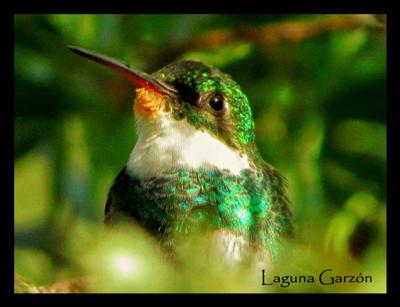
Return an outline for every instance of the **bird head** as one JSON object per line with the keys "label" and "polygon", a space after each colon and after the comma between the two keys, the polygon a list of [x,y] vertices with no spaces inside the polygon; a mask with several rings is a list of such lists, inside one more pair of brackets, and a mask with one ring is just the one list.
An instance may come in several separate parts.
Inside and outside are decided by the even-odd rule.
{"label": "bird head", "polygon": [[172,117],[176,121],[185,120],[197,129],[205,130],[230,146],[242,150],[254,141],[254,125],[251,108],[247,97],[237,83],[228,75],[215,68],[196,61],[177,61],[162,68],[150,75],[141,71],[132,68],[120,61],[82,48],[70,46],[71,51],[109,67],[124,77],[136,87],[136,97],[134,105],[135,116],[145,121],[156,121],[166,116]]}

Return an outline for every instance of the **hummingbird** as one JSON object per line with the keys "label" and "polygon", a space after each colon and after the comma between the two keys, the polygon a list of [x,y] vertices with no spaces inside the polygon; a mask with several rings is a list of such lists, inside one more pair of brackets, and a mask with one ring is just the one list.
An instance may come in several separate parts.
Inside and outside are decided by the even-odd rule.
{"label": "hummingbird", "polygon": [[137,141],[125,166],[115,179],[110,189],[105,207],[105,224],[111,224],[120,219],[132,220],[152,234],[168,249],[173,249],[176,236],[184,236],[199,232],[211,235],[217,242],[216,246],[229,260],[240,261],[254,253],[270,258],[278,255],[281,239],[293,233],[290,204],[286,196],[286,183],[284,177],[270,164],[264,161],[255,143],[255,126],[249,100],[239,85],[228,75],[215,68],[196,61],[182,60],[171,63],[151,74],[137,70],[119,60],[78,47],[68,46],[74,53],[104,65],[117,72],[134,85],[136,92],[133,108],[137,134]]}

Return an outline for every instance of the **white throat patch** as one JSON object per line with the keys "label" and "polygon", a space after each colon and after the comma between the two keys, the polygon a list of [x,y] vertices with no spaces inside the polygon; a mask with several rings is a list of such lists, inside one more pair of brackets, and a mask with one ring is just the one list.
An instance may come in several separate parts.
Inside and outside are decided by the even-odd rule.
{"label": "white throat patch", "polygon": [[241,155],[205,131],[197,130],[185,120],[177,121],[170,118],[168,114],[160,115],[158,119],[149,121],[137,116],[138,137],[136,145],[130,155],[127,165],[127,170],[131,174],[142,178],[156,176],[165,171],[176,168],[193,169],[201,168],[210,169],[226,169],[235,175],[239,175],[241,170],[249,168],[249,163],[247,155]]}

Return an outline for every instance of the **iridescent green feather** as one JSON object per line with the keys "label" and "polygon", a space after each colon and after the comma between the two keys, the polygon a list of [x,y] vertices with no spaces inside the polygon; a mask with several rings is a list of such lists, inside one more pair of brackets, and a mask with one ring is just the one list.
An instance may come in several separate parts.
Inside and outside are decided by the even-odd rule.
{"label": "iridescent green feather", "polygon": [[142,226],[164,240],[178,234],[183,234],[221,229],[227,230],[233,233],[240,234],[274,254],[277,248],[277,242],[283,234],[291,232],[290,213],[287,206],[286,200],[282,195],[281,178],[275,173],[244,171],[239,176],[235,176],[226,171],[198,169],[196,170],[175,170],[156,177],[143,180],[132,178],[124,170],[116,180],[111,190],[109,202],[106,211],[106,220],[111,219],[114,212],[135,218]]}

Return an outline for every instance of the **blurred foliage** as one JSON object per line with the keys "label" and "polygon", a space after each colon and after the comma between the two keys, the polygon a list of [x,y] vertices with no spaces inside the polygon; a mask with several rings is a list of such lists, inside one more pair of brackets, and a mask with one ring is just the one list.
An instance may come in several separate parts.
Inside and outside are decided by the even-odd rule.
{"label": "blurred foliage", "polygon": [[[367,15],[51,15],[15,15],[15,149],[15,271],[39,286],[96,272],[98,279],[92,291],[127,292],[386,292],[386,31],[374,24],[374,18]],[[104,68],[77,57],[66,49],[65,45],[77,45],[122,59],[138,69],[151,72],[170,62],[181,58],[199,60],[218,67],[231,75],[244,89],[251,101],[256,122],[257,143],[265,160],[276,166],[288,179],[289,197],[293,205],[296,238],[287,244],[288,255],[282,255],[275,268],[277,274],[316,274],[327,267],[343,273],[373,275],[373,284],[351,284],[322,287],[317,284],[295,284],[290,287],[262,287],[260,273],[238,268],[230,271],[204,262],[202,244],[193,244],[180,269],[157,257],[153,240],[139,229],[119,229],[108,232],[101,227],[107,193],[113,179],[125,164],[136,139],[131,107],[134,97],[132,87],[120,77]]]}

